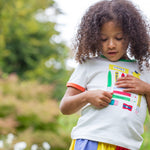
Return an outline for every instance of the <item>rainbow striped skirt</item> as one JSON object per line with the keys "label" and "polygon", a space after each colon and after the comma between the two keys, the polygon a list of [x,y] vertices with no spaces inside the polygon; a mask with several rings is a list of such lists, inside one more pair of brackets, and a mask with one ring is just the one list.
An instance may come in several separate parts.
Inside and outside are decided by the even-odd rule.
{"label": "rainbow striped skirt", "polygon": [[72,142],[69,150],[129,150],[129,149],[118,146],[113,145],[105,143],[97,142],[84,139],[78,139],[76,140],[72,140]]}

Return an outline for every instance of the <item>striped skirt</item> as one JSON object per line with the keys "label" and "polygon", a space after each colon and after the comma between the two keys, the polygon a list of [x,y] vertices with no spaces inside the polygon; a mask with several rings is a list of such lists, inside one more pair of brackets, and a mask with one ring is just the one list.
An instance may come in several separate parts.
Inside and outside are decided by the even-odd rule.
{"label": "striped skirt", "polygon": [[69,150],[129,150],[129,149],[118,146],[113,145],[105,143],[97,142],[84,139],[78,139],[76,140],[72,140],[72,142]]}

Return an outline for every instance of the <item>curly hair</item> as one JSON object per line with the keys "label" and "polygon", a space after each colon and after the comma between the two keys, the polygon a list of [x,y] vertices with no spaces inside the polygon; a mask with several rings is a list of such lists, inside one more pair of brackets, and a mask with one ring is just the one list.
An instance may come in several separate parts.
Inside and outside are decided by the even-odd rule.
{"label": "curly hair", "polygon": [[74,43],[75,57],[76,60],[80,63],[84,62],[87,58],[94,57],[101,54],[101,48],[100,31],[103,24],[109,21],[113,21],[117,22],[117,24],[121,26],[124,34],[126,35],[129,40],[129,46],[128,50],[130,55],[131,56],[138,61],[139,67],[142,72],[143,64],[148,68],[149,66],[150,55],[149,46],[150,42],[149,37],[149,26],[141,12],[133,5],[133,3],[127,0],[104,0],[99,2],[98,2],[89,8],[84,15],[81,20]]}

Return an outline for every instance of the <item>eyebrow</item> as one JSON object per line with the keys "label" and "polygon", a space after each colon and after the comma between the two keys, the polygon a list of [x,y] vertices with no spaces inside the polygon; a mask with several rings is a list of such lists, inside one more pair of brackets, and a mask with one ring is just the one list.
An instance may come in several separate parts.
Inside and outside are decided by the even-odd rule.
{"label": "eyebrow", "polygon": [[[114,35],[116,36],[122,34],[122,37],[124,35],[122,31],[121,33],[118,33]],[[108,36],[106,34],[102,33],[101,32],[101,36]]]}

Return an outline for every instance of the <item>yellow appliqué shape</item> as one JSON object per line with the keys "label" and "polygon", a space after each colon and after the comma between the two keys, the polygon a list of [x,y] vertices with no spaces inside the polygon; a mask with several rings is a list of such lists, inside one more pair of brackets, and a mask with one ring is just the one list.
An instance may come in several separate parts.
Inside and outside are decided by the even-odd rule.
{"label": "yellow appliqu\u00e9 shape", "polygon": [[114,70],[128,74],[129,73],[129,69],[125,68],[115,65],[109,64],[109,70]]}

